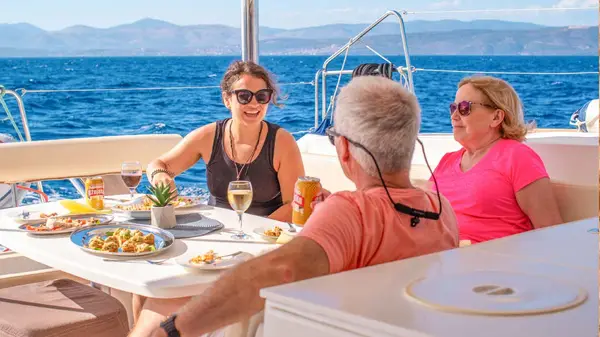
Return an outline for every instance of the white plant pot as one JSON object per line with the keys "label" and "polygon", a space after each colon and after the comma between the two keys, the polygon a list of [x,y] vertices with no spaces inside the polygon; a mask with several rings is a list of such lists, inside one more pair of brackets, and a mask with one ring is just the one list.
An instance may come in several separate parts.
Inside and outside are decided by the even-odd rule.
{"label": "white plant pot", "polygon": [[176,219],[173,205],[163,207],[159,207],[151,206],[151,225],[156,227],[163,228],[172,228],[176,226]]}

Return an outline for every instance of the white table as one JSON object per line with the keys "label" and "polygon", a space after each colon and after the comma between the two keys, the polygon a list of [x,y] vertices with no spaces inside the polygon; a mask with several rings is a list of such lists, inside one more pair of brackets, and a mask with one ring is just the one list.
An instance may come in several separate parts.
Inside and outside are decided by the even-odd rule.
{"label": "white table", "polygon": [[[88,253],[69,241],[69,234],[55,235],[31,235],[17,229],[19,224],[4,215],[24,210],[50,212],[64,210],[58,202],[45,203],[4,210],[0,210],[0,242],[7,247],[31,259],[51,267],[111,288],[148,297],[163,298],[183,297],[199,294],[205,287],[218,278],[219,271],[189,271],[175,263],[174,258],[185,254],[191,256],[200,254],[212,249],[222,254],[243,251],[257,255],[267,250],[275,248],[275,244],[269,243],[252,233],[253,229],[261,226],[286,225],[266,218],[244,214],[244,231],[254,236],[254,240],[244,241],[235,241],[230,238],[232,233],[223,230],[204,236],[186,239],[177,239],[173,247],[163,253],[145,259],[171,259],[160,265],[153,265],[138,259],[122,262],[104,262],[105,257]],[[198,213],[222,222],[226,229],[239,229],[237,214],[230,210],[215,207],[203,206]],[[125,220],[114,213],[116,221]]]}
{"label": "white table", "polygon": [[[266,298],[264,337],[286,336],[337,337],[377,336],[414,337],[464,337],[477,336],[496,337],[515,336],[546,337],[570,336],[587,337],[598,336],[598,235],[587,233],[588,229],[597,226],[597,219],[593,219],[567,224],[501,240],[371,267],[261,290],[261,295]],[[459,314],[432,309],[409,299],[403,292],[407,285],[419,278],[481,269],[538,275],[570,283],[587,291],[588,297],[584,303],[574,308],[549,314],[509,317]]]}
{"label": "white table", "polygon": [[598,218],[591,218],[562,225],[549,227],[487,242],[483,244],[477,244],[463,248],[500,254],[525,258],[529,260],[585,269],[598,270],[599,262],[598,252],[599,248],[599,234],[590,231],[598,228]]}

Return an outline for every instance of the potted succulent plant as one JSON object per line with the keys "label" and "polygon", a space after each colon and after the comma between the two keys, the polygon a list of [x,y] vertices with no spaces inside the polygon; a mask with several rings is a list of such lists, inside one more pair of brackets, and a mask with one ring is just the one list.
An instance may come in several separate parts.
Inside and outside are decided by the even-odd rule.
{"label": "potted succulent plant", "polygon": [[173,228],[176,224],[176,219],[173,205],[169,203],[177,197],[174,189],[168,184],[160,183],[155,186],[150,186],[148,190],[152,193],[147,196],[153,204],[151,207],[151,225],[161,228]]}

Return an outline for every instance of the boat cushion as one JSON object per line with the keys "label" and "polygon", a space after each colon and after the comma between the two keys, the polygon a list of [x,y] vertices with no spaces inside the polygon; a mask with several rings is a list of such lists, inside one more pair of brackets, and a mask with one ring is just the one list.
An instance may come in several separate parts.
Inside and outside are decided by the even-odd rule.
{"label": "boat cushion", "polygon": [[83,177],[110,174],[120,174],[121,164],[125,161],[139,161],[144,171],[149,162],[155,159],[172,148],[183,138],[179,134],[154,134],[146,135],[111,136],[37,141],[0,144],[0,183],[13,183],[30,182],[42,180],[58,180],[75,177]]}
{"label": "boat cushion", "polygon": [[101,291],[86,285],[67,279],[58,279],[0,289],[0,337],[78,337],[82,336],[93,337],[114,337],[127,336],[129,330],[127,314],[121,303],[116,299]]}

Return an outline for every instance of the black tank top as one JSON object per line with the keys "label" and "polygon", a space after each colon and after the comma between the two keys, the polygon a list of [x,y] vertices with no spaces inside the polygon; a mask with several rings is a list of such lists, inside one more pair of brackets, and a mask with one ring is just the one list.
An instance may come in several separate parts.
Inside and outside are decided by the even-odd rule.
{"label": "black tank top", "polygon": [[[253,197],[252,204],[246,213],[262,216],[268,216],[283,205],[278,176],[273,163],[276,134],[280,126],[265,121],[267,128],[267,136],[260,152],[256,159],[244,167],[239,180],[249,180],[253,188]],[[207,167],[207,183],[210,194],[209,205],[232,209],[227,199],[227,191],[229,182],[237,179],[237,174],[235,164],[229,157],[224,148],[223,138],[225,134],[225,127],[229,119],[216,121],[216,128],[211,157]],[[238,163],[238,170],[243,166]]]}

